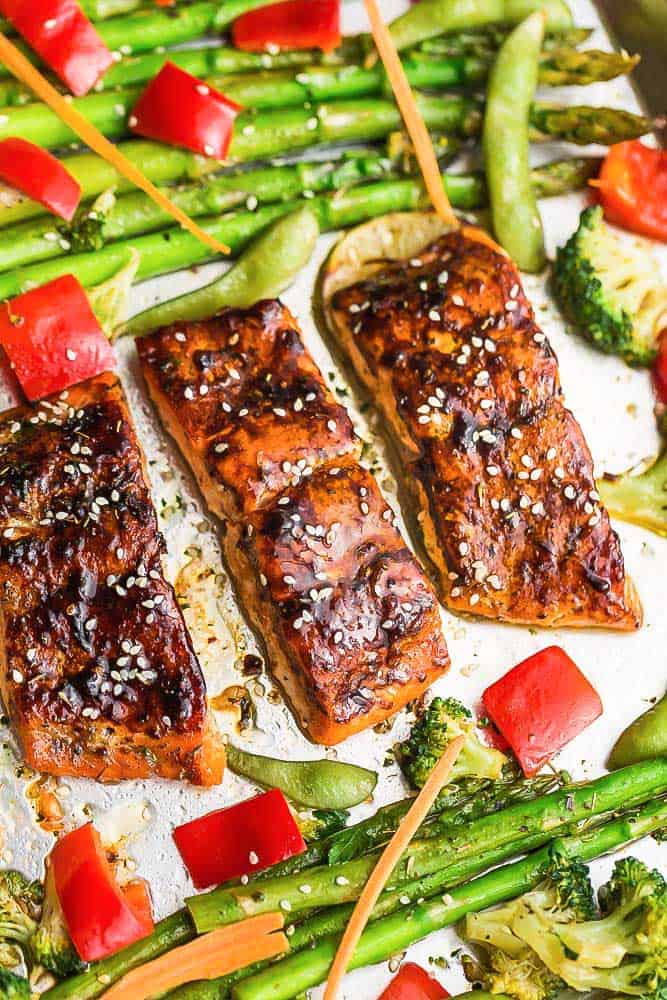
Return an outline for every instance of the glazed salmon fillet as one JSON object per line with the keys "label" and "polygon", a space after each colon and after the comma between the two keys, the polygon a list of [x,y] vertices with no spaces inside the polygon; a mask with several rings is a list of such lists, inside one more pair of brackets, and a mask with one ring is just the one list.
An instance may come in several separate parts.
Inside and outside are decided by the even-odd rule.
{"label": "glazed salmon fillet", "polygon": [[450,609],[514,623],[548,626],[595,626],[634,631],[641,625],[641,605],[625,570],[619,541],[595,488],[592,458],[578,422],[564,404],[556,356],[537,324],[514,264],[494,248],[458,231],[441,236],[414,259],[384,263],[367,278],[339,289],[332,297],[329,316],[335,335],[387,420],[398,452],[405,488],[417,509],[425,547],[440,580],[443,598]]}
{"label": "glazed salmon fillet", "polygon": [[1,694],[29,765],[42,772],[111,781],[155,775],[207,785],[220,783],[224,767],[224,749],[207,707],[205,683],[173,591],[163,575],[161,560],[164,549],[144,469],[143,459],[121,387],[113,375],[106,374],[83,383],[56,398],[7,412],[0,423],[0,627],[2,631]]}
{"label": "glazed salmon fillet", "polygon": [[373,477],[359,463],[361,447],[347,413],[331,395],[288,310],[278,301],[264,301],[247,310],[227,310],[207,322],[176,324],[144,337],[137,345],[146,383],[163,420],[195,472],[211,510],[222,520],[225,557],[250,622],[264,639],[274,675],[289,698],[299,724],[315,742],[331,745],[387,718],[424,691],[449,665],[435,592],[404,541]]}

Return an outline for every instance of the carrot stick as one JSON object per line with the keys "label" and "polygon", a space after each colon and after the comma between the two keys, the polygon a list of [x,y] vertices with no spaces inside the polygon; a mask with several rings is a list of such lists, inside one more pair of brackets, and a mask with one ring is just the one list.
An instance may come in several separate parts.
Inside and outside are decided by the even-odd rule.
{"label": "carrot stick", "polygon": [[452,770],[465,739],[461,736],[453,740],[439,761],[374,868],[356,905],[341,941],[329,974],[324,1000],[335,1000],[339,988],[355,949],[377,901],[386,884],[389,880],[397,863],[425,818]]}
{"label": "carrot stick", "polygon": [[33,90],[36,95],[42,100],[95,152],[111,164],[125,177],[151,197],[155,203],[195,236],[217,253],[229,254],[229,248],[209,235],[155,186],[150,180],[68,102],[4,35],[0,32],[0,59],[16,77]]}
{"label": "carrot stick", "polygon": [[429,196],[435,210],[442,221],[457,228],[459,224],[444,189],[440,170],[429,133],[416,103],[415,97],[404,70],[390,33],[383,19],[376,0],[364,0],[376,46],[381,57],[407,130],[411,138]]}
{"label": "carrot stick", "polygon": [[218,978],[261,960],[276,957],[289,949],[289,942],[283,933],[275,933],[285,925],[282,913],[268,913],[220,928],[169,952],[128,973],[105,993],[105,1000],[144,1000],[174,989],[188,982]]}

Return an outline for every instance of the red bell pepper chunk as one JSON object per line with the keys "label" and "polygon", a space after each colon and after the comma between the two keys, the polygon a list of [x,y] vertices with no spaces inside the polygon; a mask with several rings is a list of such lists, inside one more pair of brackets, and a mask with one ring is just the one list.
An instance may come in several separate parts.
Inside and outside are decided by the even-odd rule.
{"label": "red bell pepper chunk", "polygon": [[141,95],[129,119],[131,129],[142,136],[189,149],[195,152],[221,160],[225,159],[231,142],[234,122],[242,108],[218,92],[171,62],[167,62]]}
{"label": "red bell pepper chunk", "polygon": [[0,11],[12,24],[44,62],[52,69],[75,96],[83,96],[92,88],[113,62],[113,56],[92,24],[84,14],[77,0],[0,0]]}
{"label": "red bell pepper chunk", "polygon": [[4,181],[43,205],[52,213],[68,221],[72,219],[80,202],[81,194],[81,187],[60,161],[49,152],[30,142],[19,138],[8,138],[0,141],[0,178]]}
{"label": "red bell pepper chunk", "polygon": [[658,352],[653,369],[653,380],[657,397],[659,402],[667,406],[667,331],[660,336],[658,347]]}
{"label": "red bell pepper chunk", "polygon": [[122,895],[138,921],[144,929],[146,936],[151,933],[154,926],[151,895],[148,884],[144,879],[138,878],[120,887]]}
{"label": "red bell pepper chunk", "polygon": [[598,190],[605,217],[611,222],[631,231],[667,242],[667,151],[648,147],[639,140],[620,143],[611,147],[604,162],[598,179],[592,183]]}
{"label": "red bell pepper chunk", "polygon": [[603,707],[598,694],[576,665],[560,647],[551,646],[522,661],[484,692],[482,699],[486,711],[510,745],[527,777],[536,774],[558,751],[602,714]]}
{"label": "red bell pepper chunk", "polygon": [[246,13],[235,21],[232,30],[235,47],[249,51],[262,51],[272,47],[295,49],[319,48],[327,52],[337,47],[341,41],[340,14],[340,0],[285,0]]}
{"label": "red bell pepper chunk", "polygon": [[202,889],[242,876],[256,873],[278,862],[302,853],[306,846],[284,796],[280,790],[272,790],[224,809],[217,810],[176,828],[172,836],[196,887]]}
{"label": "red bell pepper chunk", "polygon": [[115,367],[114,352],[98,323],[82,287],[73,276],[67,275],[0,305],[0,344],[5,350],[26,397],[32,402]]}
{"label": "red bell pepper chunk", "polygon": [[443,1000],[451,995],[431,976],[421,967],[414,963],[405,963],[400,971],[381,995],[379,1000]]}
{"label": "red bell pepper chunk", "polygon": [[[71,832],[58,841],[51,854],[51,864],[56,890],[68,931],[78,954],[85,961],[90,962],[106,957],[147,936],[153,930],[153,920],[146,906],[146,890],[121,889],[118,885],[101,843],[99,834],[90,823]],[[138,909],[136,913],[132,904],[136,898]]]}

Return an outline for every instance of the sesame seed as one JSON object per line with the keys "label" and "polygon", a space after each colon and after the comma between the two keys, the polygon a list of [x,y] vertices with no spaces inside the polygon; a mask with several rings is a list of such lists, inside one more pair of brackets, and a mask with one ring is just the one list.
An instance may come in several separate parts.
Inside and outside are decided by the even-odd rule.
{"label": "sesame seed", "polygon": [[249,863],[252,865],[257,865],[259,861],[259,857],[255,851],[249,851]]}
{"label": "sesame seed", "polygon": [[77,356],[77,352],[71,349],[67,349],[66,352],[66,356],[68,360],[72,361],[76,360]]}
{"label": "sesame seed", "polygon": [[464,558],[469,552],[469,544],[465,541],[460,542],[458,547],[459,553]]}
{"label": "sesame seed", "polygon": [[335,878],[335,884],[339,886],[345,886],[349,885],[349,880],[344,876],[340,875]]}
{"label": "sesame seed", "polygon": [[574,500],[576,497],[576,492],[575,488],[571,485],[567,485],[563,491],[564,496],[569,500]]}
{"label": "sesame seed", "polygon": [[24,679],[24,675],[17,669],[12,669],[12,678],[15,683],[19,684],[23,683]]}

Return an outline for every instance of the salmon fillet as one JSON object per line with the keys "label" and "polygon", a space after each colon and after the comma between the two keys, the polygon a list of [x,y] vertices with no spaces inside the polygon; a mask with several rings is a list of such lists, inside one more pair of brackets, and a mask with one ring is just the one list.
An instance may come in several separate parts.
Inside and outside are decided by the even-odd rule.
{"label": "salmon fillet", "polygon": [[58,397],[6,412],[0,423],[0,619],[1,637],[0,692],[29,765],[42,772],[108,781],[157,775],[207,785],[220,783],[224,766],[224,749],[207,707],[205,683],[172,588],[165,580],[161,563],[164,548],[143,465],[143,459],[121,387],[114,376],[106,374],[83,383]]}
{"label": "salmon fillet", "polygon": [[227,310],[207,322],[178,324],[157,331],[137,343],[147,386],[165,424],[192,466],[212,511],[222,520],[225,558],[250,621],[265,642],[274,674],[290,700],[298,722],[314,741],[330,745],[387,718],[424,691],[449,665],[435,593],[401,536],[373,477],[359,463],[361,447],[347,413],[331,395],[288,310],[276,301],[264,301],[247,310]]}
{"label": "salmon fillet", "polygon": [[488,245],[458,231],[441,236],[415,258],[384,263],[367,278],[339,289],[331,298],[329,321],[356,371],[384,413],[399,454],[404,483],[417,509],[426,550],[438,574],[444,601],[453,610],[510,622],[548,626],[599,626],[633,631],[641,625],[641,604],[625,569],[619,541],[596,490],[591,455],[577,420],[564,405],[557,359],[535,318],[514,263]]}

